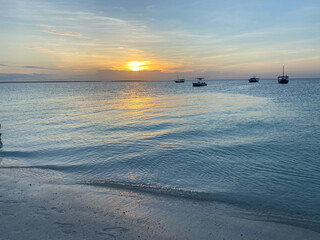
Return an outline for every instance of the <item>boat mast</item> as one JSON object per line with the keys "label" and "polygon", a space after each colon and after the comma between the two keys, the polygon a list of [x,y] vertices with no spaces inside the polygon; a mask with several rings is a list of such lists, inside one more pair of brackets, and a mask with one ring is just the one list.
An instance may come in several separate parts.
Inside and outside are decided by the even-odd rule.
{"label": "boat mast", "polygon": [[284,75],[284,64],[283,66],[283,77]]}

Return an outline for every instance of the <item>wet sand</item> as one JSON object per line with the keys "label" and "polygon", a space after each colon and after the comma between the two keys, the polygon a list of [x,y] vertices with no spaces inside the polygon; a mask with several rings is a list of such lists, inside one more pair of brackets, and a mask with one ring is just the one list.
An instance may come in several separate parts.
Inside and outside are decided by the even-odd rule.
{"label": "wet sand", "polygon": [[172,197],[147,194],[136,192],[75,184],[52,172],[29,169],[0,169],[0,239],[105,239],[226,239],[320,239],[320,233],[306,229],[285,224],[266,221],[259,219],[242,217],[236,208],[224,204],[189,200]]}

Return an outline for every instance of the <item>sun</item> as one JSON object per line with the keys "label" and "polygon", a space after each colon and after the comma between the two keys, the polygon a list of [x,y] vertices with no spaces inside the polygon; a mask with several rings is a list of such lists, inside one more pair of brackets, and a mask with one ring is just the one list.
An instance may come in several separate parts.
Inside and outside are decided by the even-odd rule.
{"label": "sun", "polygon": [[145,62],[133,61],[131,63],[130,61],[127,65],[127,69],[128,68],[133,71],[138,71],[148,68],[145,66]]}

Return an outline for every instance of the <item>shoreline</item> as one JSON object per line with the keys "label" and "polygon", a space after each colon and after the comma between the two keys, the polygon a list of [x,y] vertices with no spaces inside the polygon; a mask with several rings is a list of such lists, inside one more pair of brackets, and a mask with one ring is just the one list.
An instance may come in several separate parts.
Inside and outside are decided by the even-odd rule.
{"label": "shoreline", "polygon": [[81,185],[75,183],[54,171],[47,171],[36,169],[2,169],[0,171],[0,206],[2,210],[0,216],[0,223],[3,229],[0,233],[0,239],[286,239],[320,239],[320,233],[310,230],[290,225],[258,219],[248,219],[237,213],[237,209],[223,203],[210,203],[176,198],[165,196],[155,196],[123,189],[115,189],[102,187]]}

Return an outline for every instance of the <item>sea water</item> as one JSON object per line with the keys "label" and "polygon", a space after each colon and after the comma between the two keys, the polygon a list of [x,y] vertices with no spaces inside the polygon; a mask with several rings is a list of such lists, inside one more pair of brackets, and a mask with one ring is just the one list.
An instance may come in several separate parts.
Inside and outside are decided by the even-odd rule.
{"label": "sea water", "polygon": [[239,207],[249,212],[278,219],[302,222],[307,226],[311,224],[319,229],[320,219],[320,79],[291,79],[288,85],[279,85],[275,79],[251,83],[246,80],[235,80],[207,81],[208,87],[194,88],[189,80],[184,83],[164,82],[63,82],[41,83],[0,83],[0,119],[3,145],[0,151],[0,168],[40,169],[44,171],[57,171],[73,179],[77,183],[124,189],[154,194],[168,195],[198,201],[221,202]]}

